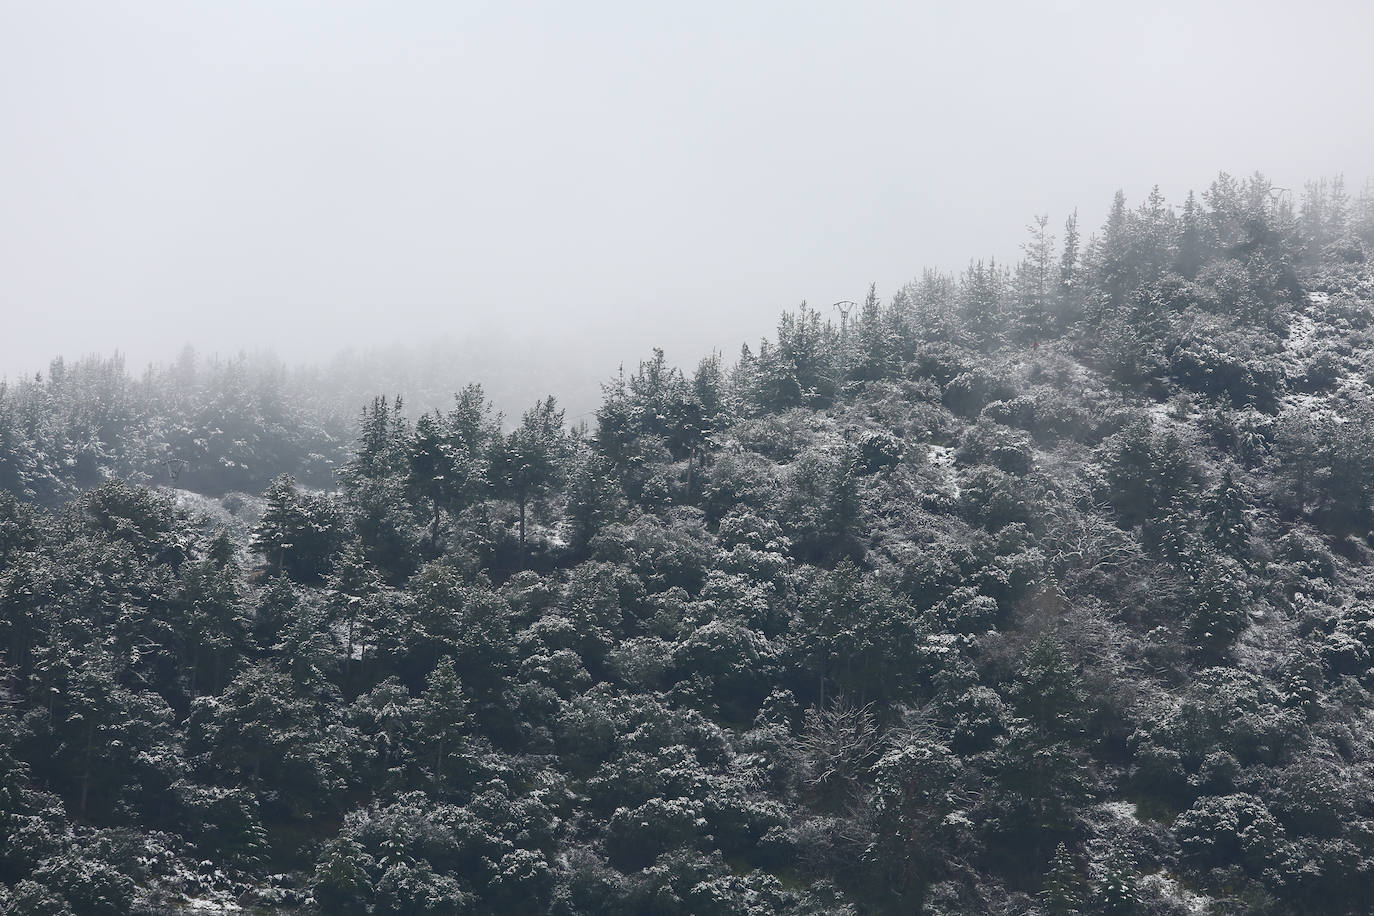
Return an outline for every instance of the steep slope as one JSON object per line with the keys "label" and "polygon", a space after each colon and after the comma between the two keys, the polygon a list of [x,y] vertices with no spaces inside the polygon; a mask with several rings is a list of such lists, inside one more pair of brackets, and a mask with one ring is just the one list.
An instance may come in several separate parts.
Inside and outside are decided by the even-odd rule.
{"label": "steep slope", "polygon": [[[1261,179],[1221,179],[1176,211],[1155,195],[1133,210],[1120,197],[1099,237],[1058,250],[1041,227],[1016,271],[975,263],[958,278],[931,273],[837,324],[804,307],[781,318],[776,338],[683,374],[658,353],[608,384],[593,426],[569,429],[551,397],[502,430],[480,388],[459,392],[451,410],[412,420],[393,401],[373,401],[333,491],[276,479],[261,499],[207,499],[110,480],[58,509],[0,498],[0,605],[5,651],[0,874],[16,912],[307,911],[338,913],[1360,913],[1374,890],[1374,610],[1373,277],[1363,247],[1374,242],[1374,206],[1364,201],[1347,217],[1320,185],[1296,214]],[[5,456],[48,461],[33,435]]]}

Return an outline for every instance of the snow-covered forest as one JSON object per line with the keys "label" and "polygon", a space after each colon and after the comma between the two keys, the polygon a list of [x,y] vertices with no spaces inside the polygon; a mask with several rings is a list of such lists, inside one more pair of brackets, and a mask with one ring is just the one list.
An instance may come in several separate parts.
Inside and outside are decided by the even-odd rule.
{"label": "snow-covered forest", "polygon": [[876,290],[846,314],[805,306],[781,316],[775,337],[679,369],[660,351],[607,381],[593,415],[570,419],[555,389],[501,419],[475,377],[436,412],[407,410],[408,391],[376,391],[344,412],[328,379],[257,358],[180,362],[135,376],[116,358],[62,363],[0,392],[0,897],[14,914],[224,912],[380,914],[1341,914],[1367,913],[1374,887],[1374,195],[1327,179],[1295,192],[1225,175],[1181,202],[1115,200],[1103,227],[1034,218],[1016,264],[973,262],[957,276],[929,270],[895,293]]}

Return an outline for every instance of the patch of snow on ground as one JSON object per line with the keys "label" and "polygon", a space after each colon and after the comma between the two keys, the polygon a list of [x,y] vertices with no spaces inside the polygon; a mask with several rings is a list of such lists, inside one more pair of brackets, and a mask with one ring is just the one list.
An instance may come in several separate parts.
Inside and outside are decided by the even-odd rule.
{"label": "patch of snow on ground", "polygon": [[1087,366],[1080,362],[1074,361],[1071,365],[1069,370],[1070,378],[1079,382],[1083,382],[1089,379],[1093,373]]}
{"label": "patch of snow on ground", "polygon": [[952,493],[957,498],[960,492],[954,466],[954,448],[950,446],[944,446],[931,444],[929,448],[929,458],[930,464],[942,473],[946,478]]}
{"label": "patch of snow on ground", "polygon": [[1171,413],[1172,407],[1169,403],[1151,403],[1145,409],[1147,413],[1151,416],[1153,422],[1164,424],[1169,424],[1175,421]]}
{"label": "patch of snow on ground", "polygon": [[1319,395],[1307,393],[1296,393],[1287,396],[1283,399],[1285,407],[1294,411],[1308,414],[1315,417],[1324,415],[1330,417],[1336,424],[1344,424],[1348,419],[1328,406],[1324,399]]}
{"label": "patch of snow on ground", "polygon": [[214,526],[222,526],[228,529],[233,539],[240,544],[246,544],[251,530],[262,517],[266,504],[262,497],[243,493],[232,493],[218,499],[185,489],[159,485],[158,492],[170,497],[178,508],[188,512],[193,518],[204,519]]}
{"label": "patch of snow on ground", "polygon": [[1210,910],[1211,898],[1191,891],[1181,886],[1177,880],[1166,872],[1162,871],[1141,877],[1139,884],[1143,887],[1157,892],[1159,896],[1177,901],[1190,913],[1201,916]]}
{"label": "patch of snow on ground", "polygon": [[206,913],[224,913],[237,912],[241,910],[240,905],[232,901],[222,901],[205,898],[187,898],[185,909],[192,911]]}
{"label": "patch of snow on ground", "polygon": [[1121,819],[1133,821],[1138,823],[1138,809],[1135,803],[1127,801],[1114,801],[1105,803],[1101,805],[1102,809]]}
{"label": "patch of snow on ground", "polygon": [[185,489],[164,486],[158,488],[170,496],[177,507],[188,511],[194,515],[207,517],[213,521],[223,524],[231,523],[233,517],[219,500]]}
{"label": "patch of snow on ground", "polygon": [[1316,333],[1316,322],[1310,314],[1304,313],[1295,315],[1289,325],[1288,336],[1284,342],[1285,349],[1289,352],[1297,352],[1306,348],[1312,341]]}

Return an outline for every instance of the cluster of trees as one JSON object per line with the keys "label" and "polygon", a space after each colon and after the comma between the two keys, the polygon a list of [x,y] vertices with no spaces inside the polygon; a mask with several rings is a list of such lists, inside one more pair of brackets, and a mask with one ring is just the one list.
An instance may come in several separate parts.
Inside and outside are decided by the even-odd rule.
{"label": "cluster of trees", "polygon": [[[6,477],[0,501],[0,821],[0,882],[15,913],[121,913],[189,905],[331,913],[692,913],[1361,913],[1374,891],[1374,740],[1364,722],[1374,695],[1374,425],[1369,422],[1374,313],[1374,209],[1333,183],[1311,185],[1297,208],[1263,179],[1221,179],[1176,209],[1155,194],[1133,209],[1119,196],[1101,233],[1084,240],[1070,218],[1061,246],[1038,218],[1017,266],[974,263],[959,277],[929,271],[885,303],[875,294],[838,325],[804,306],[732,365],[715,355],[684,373],[659,353],[607,384],[594,423],[571,428],[551,396],[507,423],[471,385],[447,409],[412,417],[396,399],[374,399],[328,489],[282,458],[253,515],[242,538],[151,488],[109,479],[58,505],[37,498],[36,477]],[[312,427],[283,432],[282,456]]]}
{"label": "cluster of trees", "polygon": [[[275,477],[288,473],[312,489],[334,489],[356,430],[358,406],[377,391],[406,390],[408,416],[451,401],[454,388],[477,373],[493,382],[490,392],[500,404],[525,404],[533,374],[510,369],[518,351],[510,342],[480,340],[461,345],[442,339],[415,346],[342,353],[320,364],[289,368],[269,353],[204,357],[187,346],[173,363],[130,374],[122,356],[51,361],[47,372],[0,382],[0,487],[49,506],[61,503],[112,477],[149,485],[171,485],[210,495],[261,493]],[[576,359],[569,359],[554,379],[541,372],[541,383],[562,382],[575,414],[590,411],[598,401],[595,382],[581,382]],[[518,352],[525,358],[555,363],[554,354],[527,347]]]}
{"label": "cluster of trees", "polygon": [[48,372],[12,384],[0,380],[0,488],[47,505],[59,504],[112,477],[148,484],[170,484],[217,496],[233,491],[258,492],[277,475],[288,471],[318,487],[332,486],[334,469],[346,456],[351,424],[295,382],[279,362],[262,355],[201,363],[188,347],[176,362],[131,378],[121,357],[89,357],[69,364],[59,357],[51,363]]}

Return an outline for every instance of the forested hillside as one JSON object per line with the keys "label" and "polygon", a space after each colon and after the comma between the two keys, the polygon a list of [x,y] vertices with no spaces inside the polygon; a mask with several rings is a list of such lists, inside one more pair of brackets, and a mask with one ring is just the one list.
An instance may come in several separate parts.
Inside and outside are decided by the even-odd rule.
{"label": "forested hillside", "polygon": [[[286,472],[312,488],[334,488],[336,470],[346,461],[360,407],[378,391],[405,391],[404,412],[410,418],[451,402],[454,390],[474,378],[483,378],[491,399],[508,410],[544,395],[539,382],[555,383],[582,417],[592,413],[599,399],[578,370],[586,361],[560,355],[539,341],[521,343],[479,335],[460,343],[446,338],[378,348],[345,351],[319,364],[289,367],[267,350],[228,357],[198,354],[188,346],[170,366],[151,365],[135,377],[128,372],[122,355],[51,361],[46,372],[11,383],[0,379],[0,488],[48,505],[63,502],[111,476],[139,484],[172,484],[213,496],[260,494],[274,477]],[[517,355],[547,369],[537,373],[518,364]]]}
{"label": "forested hillside", "polygon": [[248,361],[172,368],[132,381],[118,361],[86,361],[0,391],[0,822],[4,905],[17,914],[204,912],[670,914],[1356,914],[1374,899],[1374,269],[1374,197],[1321,181],[1296,194],[1225,175],[1181,204],[1117,199],[1097,232],[1035,219],[1016,265],[974,261],[957,277],[929,270],[888,299],[875,292],[846,316],[804,307],[781,318],[774,338],[680,371],[660,352],[610,381],[592,422],[571,424],[553,396],[502,424],[478,385],[459,390],[448,409],[413,418],[391,391],[369,402],[354,430]]}

